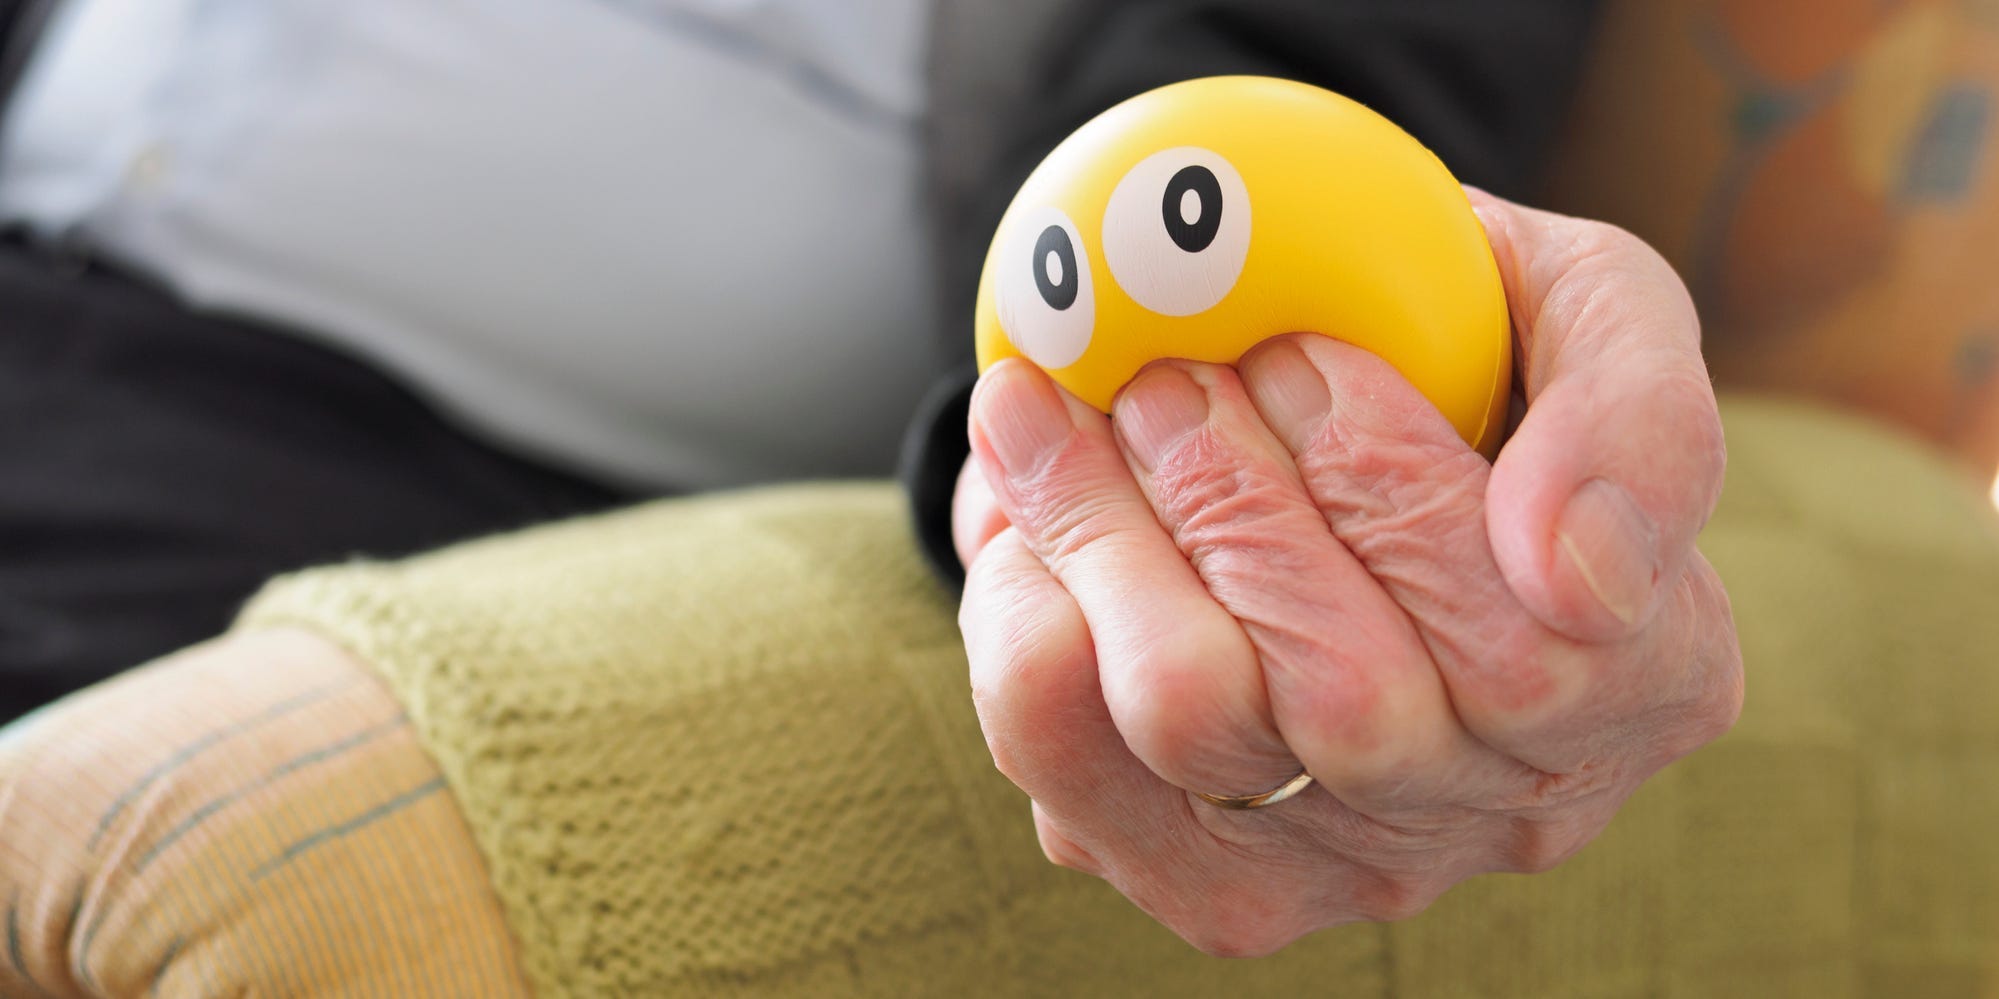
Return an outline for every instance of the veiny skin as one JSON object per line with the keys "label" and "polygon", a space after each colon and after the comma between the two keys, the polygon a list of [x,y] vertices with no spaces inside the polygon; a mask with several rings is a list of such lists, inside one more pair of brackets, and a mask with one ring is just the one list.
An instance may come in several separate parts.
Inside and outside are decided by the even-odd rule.
{"label": "veiny skin", "polygon": [[[1545,872],[1583,848],[1651,773],[1727,731],[1741,710],[1742,665],[1726,594],[1694,540],[1717,500],[1726,454],[1690,298],[1669,265],[1641,241],[1613,227],[1525,208],[1471,192],[1495,248],[1515,321],[1523,415],[1496,463],[1487,464],[1393,368],[1366,352],[1315,334],[1278,337],[1231,367],[1168,360],[1149,367],[1119,396],[1110,419],[1070,397],[1030,365],[1015,360],[992,367],[974,394],[972,448],[954,507],[956,543],[970,571],[961,611],[977,708],[996,765],[1029,796],[1049,860],[1103,878],[1202,951],[1231,957],[1271,954],[1304,934],[1347,921],[1405,919],[1478,872]],[[1303,767],[1319,782],[1296,799],[1248,813],[1215,809],[1189,793],[1249,794],[1277,786]]]}

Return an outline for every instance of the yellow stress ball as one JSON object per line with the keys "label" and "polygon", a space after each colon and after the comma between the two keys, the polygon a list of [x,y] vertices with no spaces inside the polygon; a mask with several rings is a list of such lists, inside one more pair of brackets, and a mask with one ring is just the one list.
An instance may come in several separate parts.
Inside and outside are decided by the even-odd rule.
{"label": "yellow stress ball", "polygon": [[1438,158],[1400,128],[1360,104],[1316,87],[1267,77],[1221,77],[1173,84],[1130,99],[1092,120],[1059,145],[1028,178],[1003,218],[983,269],[975,323],[980,370],[1008,357],[1024,356],[1081,399],[1107,412],[1117,391],[1151,360],[1168,357],[1232,364],[1266,338],[1292,332],[1319,332],[1367,349],[1388,361],[1436,404],[1465,440],[1491,457],[1496,451],[1508,403],[1511,335],[1504,293],[1490,246],[1462,188]]}

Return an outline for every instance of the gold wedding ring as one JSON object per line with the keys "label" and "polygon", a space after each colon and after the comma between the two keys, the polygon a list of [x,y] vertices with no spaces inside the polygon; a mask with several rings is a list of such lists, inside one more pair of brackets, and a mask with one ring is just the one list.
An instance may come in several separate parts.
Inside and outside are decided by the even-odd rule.
{"label": "gold wedding ring", "polygon": [[1295,796],[1313,783],[1313,779],[1308,773],[1302,772],[1283,784],[1271,790],[1258,794],[1239,796],[1226,796],[1194,792],[1197,797],[1210,805],[1227,810],[1250,810],[1277,804]]}

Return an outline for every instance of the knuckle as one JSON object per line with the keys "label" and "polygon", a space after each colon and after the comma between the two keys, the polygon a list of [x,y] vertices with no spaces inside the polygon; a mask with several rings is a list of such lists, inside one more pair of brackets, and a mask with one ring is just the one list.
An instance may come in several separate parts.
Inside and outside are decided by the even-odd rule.
{"label": "knuckle", "polygon": [[1045,857],[1052,865],[1086,874],[1094,874],[1093,867],[1078,854],[1073,852],[1062,842],[1044,840],[1041,845]]}
{"label": "knuckle", "polygon": [[1396,497],[1410,491],[1413,484],[1420,480],[1420,458],[1405,446],[1352,433],[1329,422],[1329,430],[1320,437],[1320,445],[1299,456],[1300,467],[1322,512],[1344,518],[1385,518],[1397,509]]}
{"label": "knuckle", "polygon": [[1699,320],[1689,293],[1669,263],[1646,241],[1621,227],[1595,220],[1567,219],[1566,242],[1549,261],[1559,270],[1535,324],[1552,322],[1561,327],[1613,330],[1623,327],[1617,318],[1630,315],[1634,305],[1630,296],[1634,280],[1652,291],[1643,301],[1662,309],[1697,332]]}
{"label": "knuckle", "polygon": [[1030,541],[1030,547],[1050,563],[1073,558],[1097,545],[1115,545],[1129,537],[1135,524],[1122,514],[1122,505],[1130,498],[1127,490],[1116,488],[1115,475],[1122,474],[1122,458],[1104,452],[1104,445],[1075,435],[1027,481],[1010,486],[1015,515],[1013,522]]}
{"label": "knuckle", "polygon": [[1704,742],[1718,738],[1731,730],[1741,716],[1745,700],[1745,676],[1739,648],[1733,640],[1726,642],[1726,665],[1715,671],[1715,681],[1709,686],[1710,693],[1702,712],[1707,721]]}
{"label": "knuckle", "polygon": [[[1484,631],[1466,640],[1454,635],[1440,635],[1431,641],[1434,654],[1452,669],[1451,696],[1476,734],[1508,741],[1531,738],[1566,724],[1577,707],[1595,695],[1610,696],[1599,689],[1605,670],[1585,650],[1563,643],[1550,641],[1537,623],[1521,613],[1490,623]],[[1463,608],[1445,607],[1444,614],[1461,612]]]}
{"label": "knuckle", "polygon": [[1610,266],[1625,266],[1633,260],[1649,260],[1659,256],[1651,245],[1630,231],[1618,225],[1594,219],[1572,219],[1570,223],[1568,258],[1578,268],[1600,263]]}
{"label": "knuckle", "polygon": [[962,466],[953,491],[950,521],[953,544],[962,562],[968,566],[974,562],[983,548],[1010,525],[976,459],[968,458]]}
{"label": "knuckle", "polygon": [[975,703],[982,735],[995,769],[1009,781],[1026,793],[1032,795],[1061,782],[1084,762],[1077,759],[1075,742],[1065,734],[1072,726],[1064,719],[1082,714],[1077,706],[1053,707],[1037,715],[1010,710],[1014,699],[997,708],[992,700]]}
{"label": "knuckle", "polygon": [[1030,778],[1030,770],[1022,756],[1014,752],[1010,741],[1004,738],[996,737],[989,728],[986,733],[985,740],[990,755],[998,772],[1018,787],[1026,787]]}
{"label": "knuckle", "polygon": [[1189,522],[1199,515],[1211,515],[1217,506],[1233,507],[1237,511],[1257,509],[1256,496],[1268,490],[1274,477],[1270,469],[1220,438],[1217,431],[1208,429],[1202,431],[1158,466],[1151,475],[1156,501],[1168,514],[1181,513]]}
{"label": "knuckle", "polygon": [[1316,672],[1323,680],[1298,684],[1288,693],[1286,735],[1318,751],[1315,756],[1329,757],[1344,785],[1401,778],[1403,765],[1413,762],[1407,758],[1408,744],[1397,737],[1408,731],[1410,713],[1384,691],[1380,679],[1368,670],[1337,665],[1345,653],[1336,649],[1315,650],[1313,661],[1327,667]]}
{"label": "knuckle", "polygon": [[[971,698],[995,764],[1001,773],[1023,788],[1060,743],[1063,730],[1090,704],[1077,693],[1085,681],[1094,683],[1093,645],[1078,611],[1060,601],[1032,602],[1031,590],[991,599],[976,611],[961,610],[961,620],[976,614],[979,620],[965,622]],[[968,584],[967,603],[1001,591],[975,590]]]}
{"label": "knuckle", "polygon": [[[1453,778],[1454,761],[1442,753],[1398,747],[1350,762],[1338,763],[1320,779],[1335,791],[1340,801],[1365,818],[1375,829],[1359,840],[1383,851],[1419,851],[1431,846],[1445,832],[1435,827],[1437,816],[1451,813],[1463,792]],[[1315,764],[1315,774],[1326,769]]]}
{"label": "knuckle", "polygon": [[1684,755],[1723,736],[1732,729],[1740,717],[1745,699],[1745,682],[1739,652],[1730,641],[1727,656],[1732,665],[1710,670],[1709,679],[1696,699],[1688,729],[1689,743],[1679,755]]}
{"label": "knuckle", "polygon": [[1282,950],[1290,941],[1275,939],[1264,934],[1232,928],[1223,928],[1193,935],[1182,934],[1183,938],[1208,957],[1231,959],[1252,959],[1270,956]]}
{"label": "knuckle", "polygon": [[1283,735],[1344,805],[1376,820],[1409,821],[1436,808],[1450,792],[1457,725],[1443,694],[1416,694],[1386,686],[1363,670],[1341,670],[1311,689],[1288,696],[1283,708]]}
{"label": "knuckle", "polygon": [[1119,498],[1105,490],[1090,488],[1075,488],[1059,499],[1049,498],[1036,502],[1037,548],[1051,565],[1077,560],[1093,549],[1113,550],[1140,543],[1133,525],[1119,516],[1116,507]]}
{"label": "knuckle", "polygon": [[1326,445],[1314,451],[1313,471],[1337,473],[1367,487],[1369,492],[1384,501],[1390,501],[1400,492],[1428,480],[1428,472],[1442,456],[1442,449],[1430,442],[1382,432],[1367,432],[1357,425],[1331,421],[1328,432],[1320,439]]}
{"label": "knuckle", "polygon": [[1399,922],[1414,918],[1426,911],[1442,893],[1443,889],[1417,877],[1397,874],[1384,874],[1375,877],[1357,889],[1355,899],[1356,910],[1364,920],[1378,923]]}
{"label": "knuckle", "polygon": [[1007,633],[994,641],[982,641],[968,650],[970,688],[974,706],[981,718],[1011,718],[1018,715],[1037,715],[1046,711],[1036,695],[1034,654],[1022,639],[1019,627],[1002,625]]}
{"label": "knuckle", "polygon": [[1512,835],[1502,858],[1505,870],[1518,873],[1537,874],[1551,872],[1577,854],[1594,839],[1597,829],[1594,823],[1585,825],[1576,823],[1532,818],[1516,818],[1513,823]]}
{"label": "knuckle", "polygon": [[1677,393],[1679,415],[1677,421],[1698,452],[1707,462],[1707,470],[1718,478],[1725,468],[1727,451],[1724,428],[1716,401],[1712,383],[1704,367],[1690,366],[1670,379],[1671,391]]}
{"label": "knuckle", "polygon": [[1037,715],[1011,710],[1018,699],[1003,694],[997,704],[993,698],[975,704],[985,743],[996,770],[1023,791],[1033,793],[1064,768],[1076,765],[1062,735],[1063,725],[1059,710],[1050,710]]}
{"label": "knuckle", "polygon": [[1663,762],[1677,759],[1725,735],[1739,720],[1745,701],[1745,676],[1741,651],[1726,598],[1711,567],[1696,553],[1688,581],[1681,619],[1694,621],[1694,626],[1678,630],[1682,637],[1670,653],[1682,667],[1690,685],[1672,706],[1670,730],[1659,741]]}
{"label": "knuckle", "polygon": [[1363,559],[1390,554],[1389,547],[1442,543],[1439,529],[1473,520],[1489,469],[1478,453],[1433,442],[1359,432],[1329,420],[1329,431],[1321,438],[1327,444],[1300,457],[1300,465],[1320,512],[1341,526],[1340,535]]}
{"label": "knuckle", "polygon": [[1173,926],[1174,931],[1203,954],[1215,958],[1246,959],[1268,957],[1282,950],[1302,934],[1277,922],[1253,902],[1223,903],[1202,914],[1196,921]]}
{"label": "knuckle", "polygon": [[1501,803],[1515,811],[1532,816],[1558,815],[1564,810],[1586,809],[1596,802],[1616,801],[1635,787],[1636,781],[1657,767],[1643,761],[1628,759],[1593,759],[1564,772],[1544,772],[1534,779],[1528,789]]}
{"label": "knuckle", "polygon": [[1295,537],[1296,523],[1287,523],[1310,511],[1297,487],[1277,469],[1204,444],[1191,447],[1154,473],[1153,480],[1154,501],[1183,551],[1199,566],[1254,568],[1286,556],[1297,547],[1284,541]]}
{"label": "knuckle", "polygon": [[[1196,637],[1181,641],[1161,642],[1118,671],[1118,679],[1106,685],[1105,693],[1124,736],[1137,755],[1169,781],[1185,786],[1202,784],[1219,770],[1236,768],[1252,750],[1253,734],[1268,728],[1267,722],[1234,686],[1252,668],[1250,655],[1238,642]],[[1199,790],[1216,791],[1215,787],[1197,786]]]}
{"label": "knuckle", "polygon": [[981,555],[968,566],[965,586],[959,605],[957,618],[960,629],[970,637],[979,632],[992,622],[1003,619],[1007,609],[1019,599],[1018,595],[1028,581],[1021,572],[1016,551],[1017,535],[1003,532]]}
{"label": "knuckle", "polygon": [[1179,450],[1150,476],[1151,505],[1178,551],[1192,567],[1213,603],[1239,617],[1248,609],[1315,603],[1316,593],[1298,585],[1303,580],[1325,576],[1326,547],[1300,541],[1324,534],[1324,521],[1288,466],[1280,468],[1269,456],[1248,455],[1220,439],[1219,431],[1210,429]]}
{"label": "knuckle", "polygon": [[1690,613],[1696,625],[1692,630],[1710,638],[1710,655],[1716,658],[1718,667],[1740,674],[1743,666],[1732,603],[1718,572],[1704,554],[1697,548],[1691,553],[1684,579],[1692,597]]}
{"label": "knuckle", "polygon": [[972,702],[976,712],[982,719],[1006,714],[1009,693],[1004,683],[997,679],[996,670],[989,668],[983,661],[985,657],[977,654],[971,656],[970,682]]}
{"label": "knuckle", "polygon": [[1058,831],[1047,820],[1037,822],[1037,832],[1039,844],[1046,859],[1053,865],[1087,874],[1095,875],[1098,869],[1095,859],[1086,851]]}
{"label": "knuckle", "polygon": [[1007,691],[988,688],[982,690],[976,687],[973,692],[975,710],[980,720],[982,733],[995,768],[1010,781],[1024,789],[1032,786],[1032,779],[1037,769],[1034,762],[1038,755],[1023,741],[1022,733],[1025,728],[1008,708],[1009,698]]}
{"label": "knuckle", "polygon": [[1648,388],[1655,396],[1653,404],[1658,421],[1672,428],[1674,448],[1686,464],[1675,467],[1683,470],[1685,480],[1701,493],[1703,519],[1710,513],[1719,493],[1727,463],[1726,438],[1711,382],[1705,368],[1697,363],[1661,364],[1657,380]]}

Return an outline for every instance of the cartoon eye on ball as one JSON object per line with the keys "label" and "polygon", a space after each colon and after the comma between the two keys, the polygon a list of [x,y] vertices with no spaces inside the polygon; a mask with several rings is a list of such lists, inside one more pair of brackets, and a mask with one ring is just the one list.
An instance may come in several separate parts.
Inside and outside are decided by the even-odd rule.
{"label": "cartoon eye on ball", "polygon": [[1250,197],[1237,170],[1218,154],[1202,148],[1183,147],[1156,153],[1134,166],[1115,187],[1107,205],[1102,230],[1102,246],[1107,266],[1125,293],[1148,310],[1167,316],[1192,316],[1212,308],[1233,288],[1248,256],[1251,220]]}
{"label": "cartoon eye on ball", "polygon": [[1396,126],[1358,104],[1319,88],[1269,78],[1225,77],[1177,83],[1133,98],[1091,121],[1056,148],[1026,181],[999,227],[982,276],[976,326],[981,371],[1007,356],[1025,357],[1087,403],[1107,411],[1117,391],[1151,360],[1168,357],[1232,364],[1263,339],[1292,332],[1316,332],[1351,342],[1386,359],[1439,406],[1465,439],[1491,456],[1502,428],[1511,371],[1511,323],[1489,245],[1462,189],[1436,157]]}

